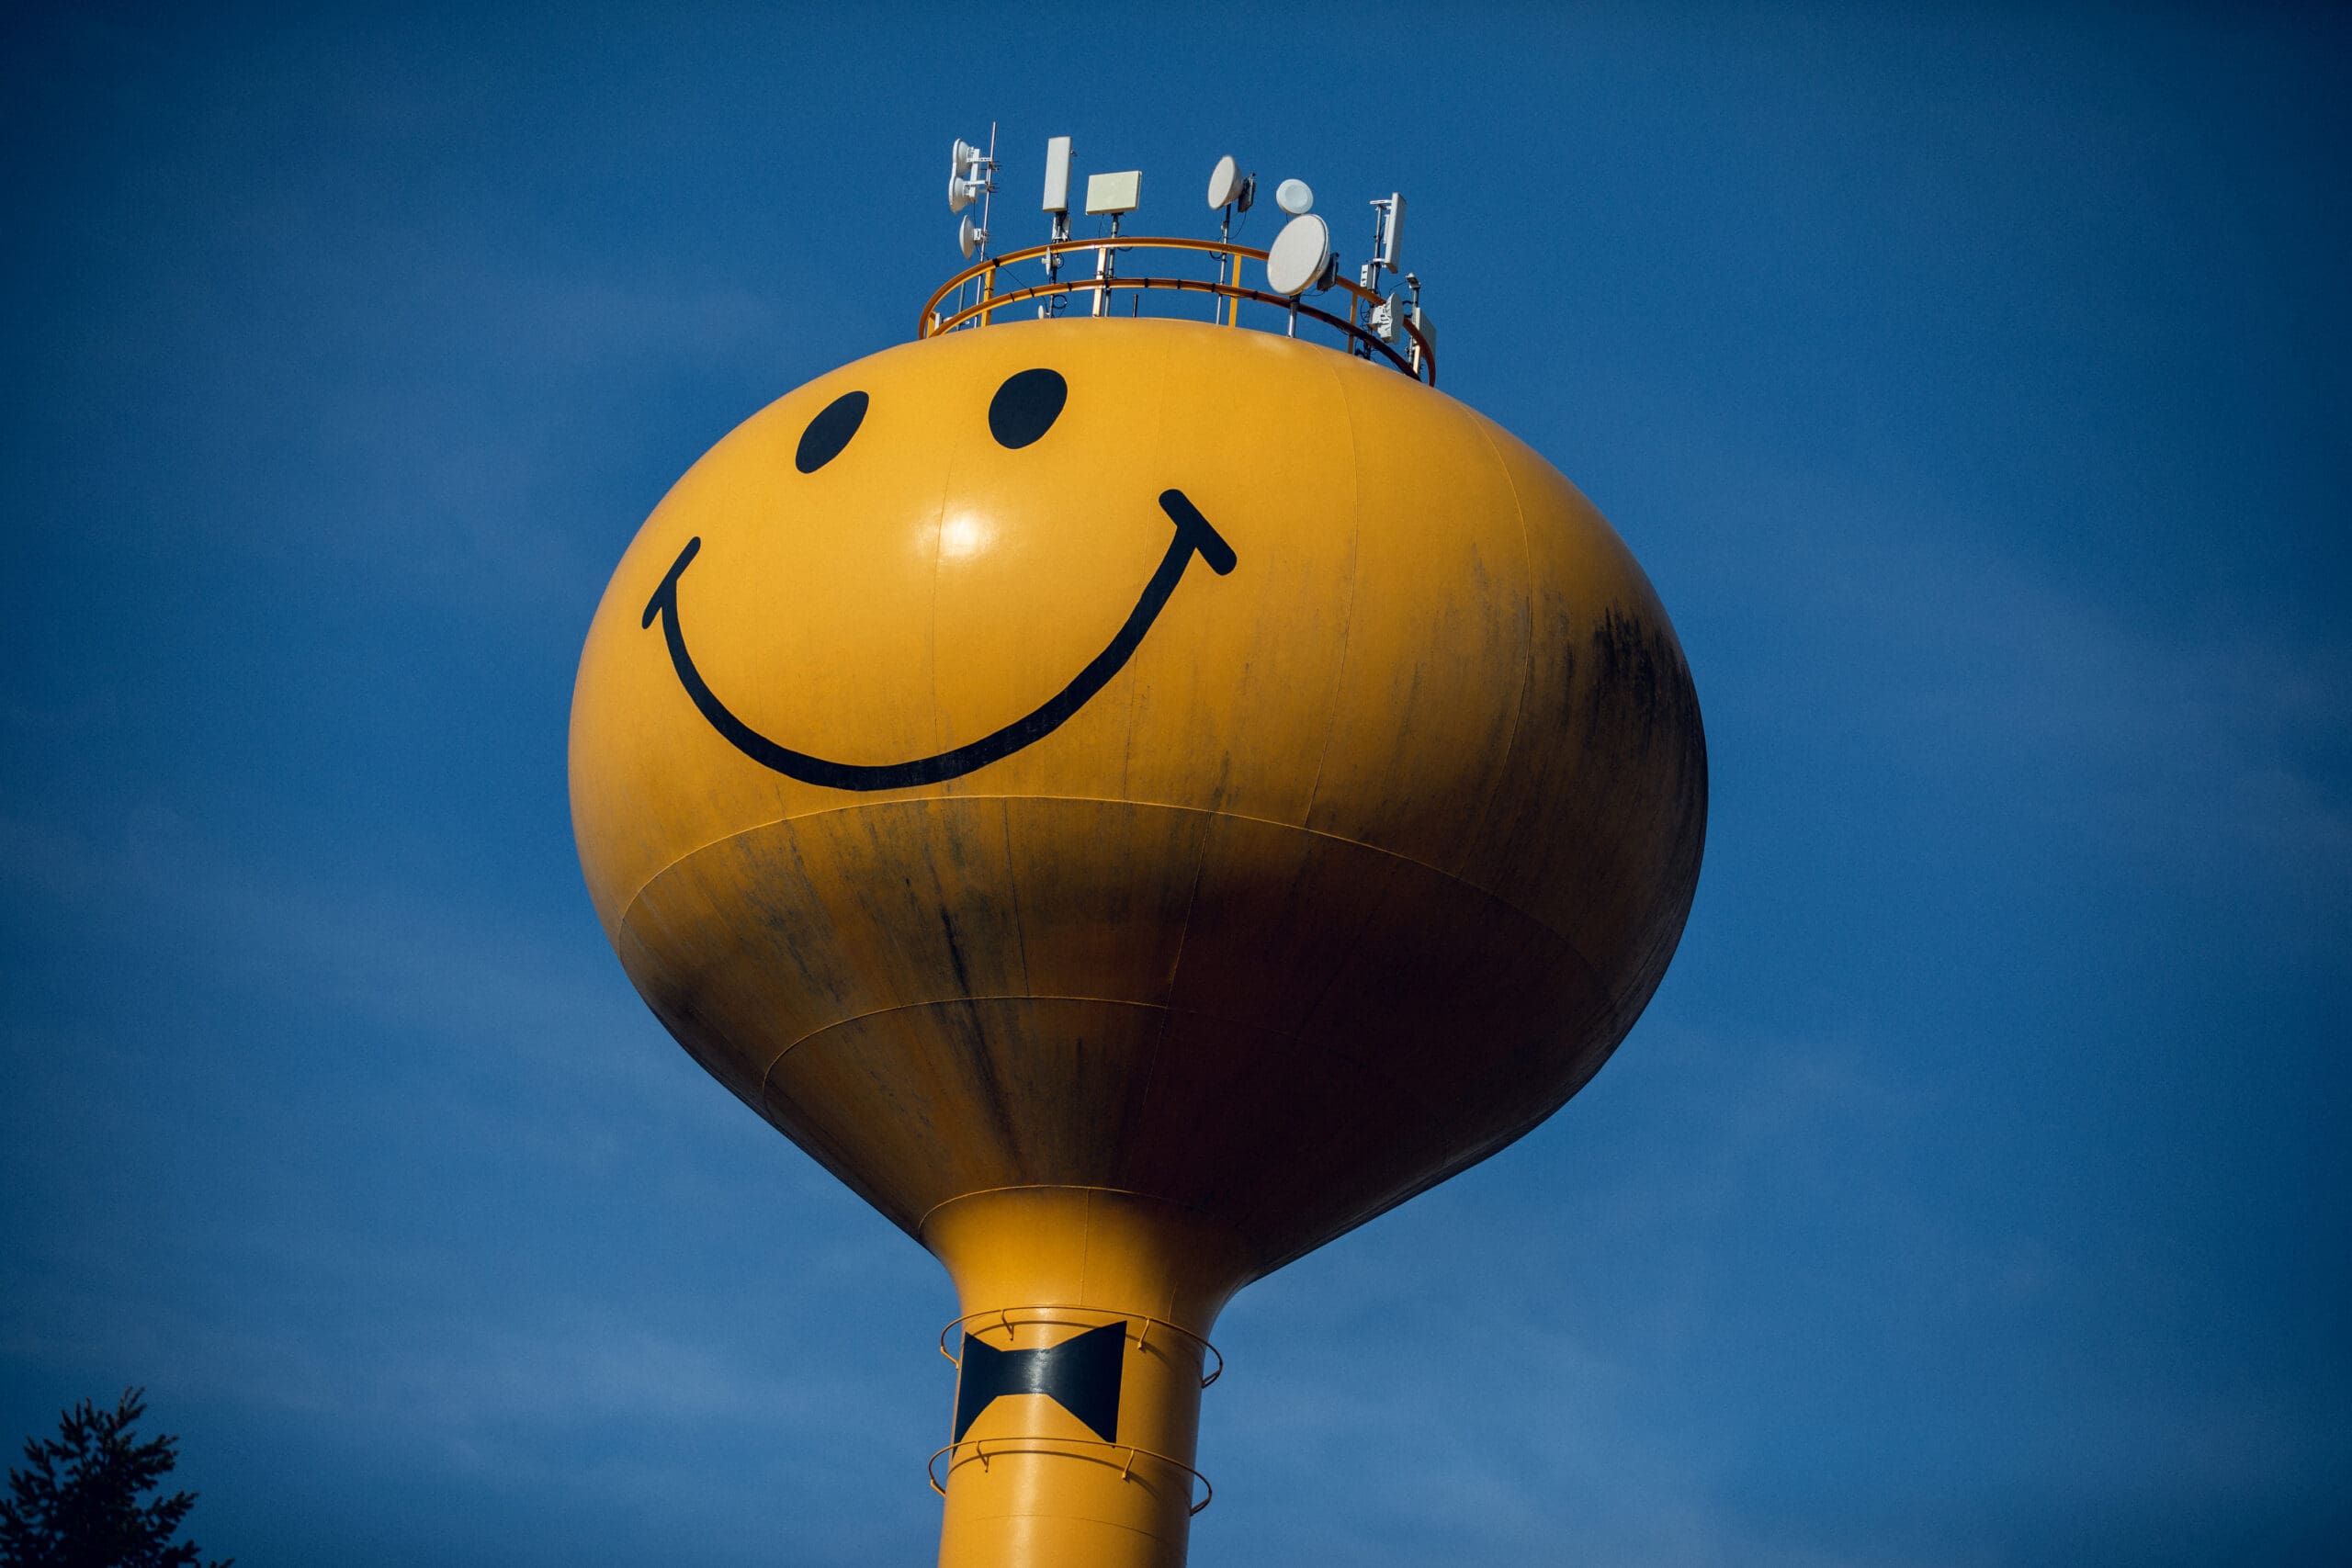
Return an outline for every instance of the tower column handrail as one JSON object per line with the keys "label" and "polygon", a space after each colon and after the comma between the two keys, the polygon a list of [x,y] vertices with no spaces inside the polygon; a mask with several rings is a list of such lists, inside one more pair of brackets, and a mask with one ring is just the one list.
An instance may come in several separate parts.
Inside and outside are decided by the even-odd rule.
{"label": "tower column handrail", "polygon": [[[1070,1458],[1110,1466],[1116,1455],[1124,1453],[1126,1459],[1116,1465],[1122,1481],[1133,1481],[1136,1460],[1148,1458],[1184,1473],[1187,1480],[1189,1515],[1197,1516],[1213,1503],[1214,1488],[1204,1474],[1186,1462],[1134,1444],[1057,1436],[1032,1435],[1024,1436],[962,1438],[936,1450],[925,1465],[931,1489],[944,1498],[948,1491],[936,1468],[941,1457],[949,1458],[949,1481],[958,1466],[977,1462],[986,1471],[991,1461],[1017,1454]],[[1189,1498],[1190,1483],[1199,1482],[1203,1494],[1196,1503]],[[1072,1450],[1107,1450],[1102,1456]]]}

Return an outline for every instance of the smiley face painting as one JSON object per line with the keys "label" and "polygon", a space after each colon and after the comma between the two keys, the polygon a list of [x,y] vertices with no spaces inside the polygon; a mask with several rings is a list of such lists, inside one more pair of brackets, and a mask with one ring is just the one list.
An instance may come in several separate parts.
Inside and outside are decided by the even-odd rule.
{"label": "smiley face painting", "polygon": [[581,856],[600,916],[638,989],[697,1061],[901,1226],[939,1250],[968,1194],[1045,1189],[1135,1193],[1196,1217],[1232,1284],[1304,1251],[1516,1136],[1591,1076],[1650,994],[1688,910],[1704,813],[1704,754],[1688,668],[1648,582],[1608,524],[1547,462],[1464,403],[1382,366],[1268,333],[1152,318],[1006,322],[889,348],[792,391],[718,443],[658,505],[620,562],[587,636],[573,704],[571,782]]}
{"label": "smiley face painting", "polygon": [[[810,755],[778,744],[743,723],[710,691],[687,649],[678,602],[679,580],[700,549],[700,538],[689,538],[643,613],[646,627],[661,618],[669,652],[682,686],[715,728],[752,760],[794,778],[844,790],[877,790],[939,782],[991,763],[1054,731],[1117,674],[1160,612],[1195,554],[1221,577],[1237,564],[1233,550],[1180,489],[1161,493],[1159,502],[1174,526],[1174,537],[1116,637],[1052,699],[1013,722],[955,750],[895,764],[844,763]],[[1048,433],[1068,400],[1068,381],[1050,368],[1031,368],[1008,377],[989,403],[987,424],[997,443],[1010,450],[1031,446]],[[838,397],[811,419],[798,444],[794,468],[811,474],[839,457],[863,423],[870,398],[854,390]]]}

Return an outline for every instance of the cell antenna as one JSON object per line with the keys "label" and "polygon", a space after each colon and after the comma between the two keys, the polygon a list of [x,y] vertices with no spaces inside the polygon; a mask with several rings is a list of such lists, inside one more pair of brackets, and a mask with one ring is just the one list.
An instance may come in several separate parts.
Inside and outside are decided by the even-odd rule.
{"label": "cell antenna", "polygon": [[997,128],[992,122],[989,145],[986,151],[959,138],[953,141],[951,150],[951,169],[947,195],[950,212],[961,214],[977,199],[983,208],[978,226],[967,217],[959,226],[959,241],[967,258],[977,248],[984,251],[989,236],[988,225],[989,199],[992,195],[997,164],[994,153]]}

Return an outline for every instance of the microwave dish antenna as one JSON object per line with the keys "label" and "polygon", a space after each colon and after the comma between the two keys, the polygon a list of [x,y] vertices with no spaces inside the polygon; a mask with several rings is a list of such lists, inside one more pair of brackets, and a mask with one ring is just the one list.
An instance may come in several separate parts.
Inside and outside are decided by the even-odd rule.
{"label": "microwave dish antenna", "polygon": [[1274,292],[1295,299],[1326,276],[1331,261],[1329,230],[1324,220],[1310,214],[1297,214],[1277,235],[1267,254],[1266,271],[1269,286]]}
{"label": "microwave dish antenna", "polygon": [[1236,159],[1228,153],[1218,160],[1211,175],[1207,188],[1207,206],[1213,209],[1228,208],[1246,212],[1253,203],[1255,191],[1255,175],[1240,173]]}
{"label": "microwave dish antenna", "polygon": [[996,127],[991,125],[989,144],[986,151],[957,137],[951,143],[951,167],[947,193],[950,212],[962,215],[976,200],[981,203],[981,217],[977,226],[966,216],[959,226],[959,242],[967,259],[977,247],[984,247],[989,237],[988,220],[989,198],[993,193],[997,162],[994,155]]}
{"label": "microwave dish antenna", "polygon": [[960,213],[976,198],[978,183],[974,178],[975,165],[985,160],[986,153],[959,138],[952,141],[950,175],[947,188],[948,206],[952,213]]}
{"label": "microwave dish antenna", "polygon": [[1289,178],[1281,182],[1275,192],[1276,203],[1283,211],[1294,217],[1304,216],[1311,212],[1314,203],[1314,194],[1310,186],[1303,180]]}
{"label": "microwave dish antenna", "polygon": [[952,142],[948,200],[951,212],[960,212],[973,201],[993,192],[996,164],[992,152],[994,134],[992,127],[990,150],[985,151],[958,138]]}

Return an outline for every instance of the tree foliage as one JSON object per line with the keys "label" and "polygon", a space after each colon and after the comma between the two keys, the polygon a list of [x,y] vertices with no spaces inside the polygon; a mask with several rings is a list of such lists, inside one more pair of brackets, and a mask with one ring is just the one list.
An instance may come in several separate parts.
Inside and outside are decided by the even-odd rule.
{"label": "tree foliage", "polygon": [[[199,1548],[172,1540],[197,1497],[186,1491],[142,1503],[142,1495],[154,1491],[176,1462],[176,1438],[168,1435],[141,1441],[132,1427],[145,1411],[142,1389],[130,1389],[109,1411],[85,1400],[62,1415],[60,1436],[26,1441],[27,1469],[9,1472],[9,1496],[0,1503],[0,1568],[199,1568]],[[209,1568],[230,1568],[230,1559],[209,1564]]]}

